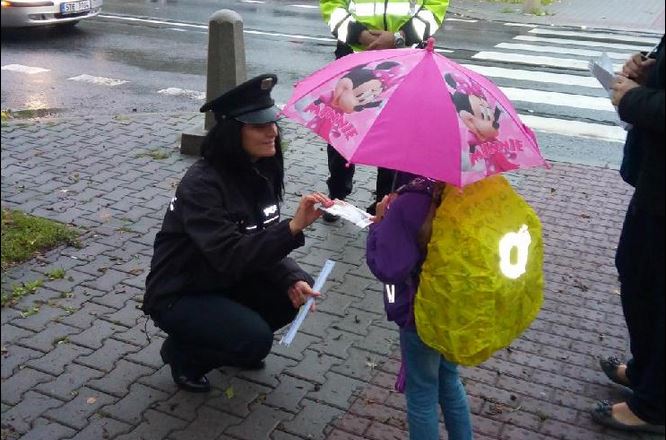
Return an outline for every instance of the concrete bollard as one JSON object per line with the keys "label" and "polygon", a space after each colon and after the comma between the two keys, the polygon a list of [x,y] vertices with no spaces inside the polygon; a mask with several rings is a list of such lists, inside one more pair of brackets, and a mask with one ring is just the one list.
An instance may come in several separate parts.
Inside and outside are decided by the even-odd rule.
{"label": "concrete bollard", "polygon": [[[241,16],[234,11],[225,9],[216,12],[209,18],[209,32],[207,70],[206,103],[246,80],[246,67],[243,31],[243,22]],[[181,134],[180,153],[188,155],[199,155],[203,139],[207,133],[215,124],[213,113],[207,112],[204,119],[203,126],[199,122]]]}

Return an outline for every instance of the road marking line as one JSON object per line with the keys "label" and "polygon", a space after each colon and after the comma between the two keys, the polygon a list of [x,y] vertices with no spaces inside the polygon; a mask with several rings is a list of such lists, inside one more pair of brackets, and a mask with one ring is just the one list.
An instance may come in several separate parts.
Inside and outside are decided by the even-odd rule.
{"label": "road marking line", "polygon": [[658,38],[644,37],[606,33],[579,32],[577,31],[564,31],[536,28],[529,31],[531,33],[541,35],[546,35],[567,36],[594,39],[599,39],[615,41],[632,42],[655,45],[660,41]]}
{"label": "road marking line", "polygon": [[251,30],[244,30],[244,32],[250,34],[271,36],[284,37],[295,39],[311,40],[316,41],[333,42],[338,41],[332,38],[313,37],[295,34],[289,34],[270,32]]}
{"label": "road marking line", "polygon": [[[562,68],[567,68],[577,70],[589,70],[588,64],[588,60],[581,60],[530,55],[526,55],[488,51],[482,51],[472,56],[472,59],[477,59],[494,61],[498,61],[506,63],[511,63],[532,65],[539,66],[546,66]],[[622,65],[618,64],[613,66],[616,71],[621,71]]]}
{"label": "road marking line", "polygon": [[256,0],[241,0],[241,3],[259,4],[263,4],[265,3],[264,1]]}
{"label": "road marking line", "polygon": [[475,19],[465,19],[457,18],[447,17],[446,16],[445,21],[455,22],[459,22],[476,23],[479,21]]}
{"label": "road marking line", "polygon": [[85,74],[82,74],[77,76],[68,78],[68,80],[84,82],[101,85],[110,86],[112,87],[126,83],[130,82],[126,80],[121,80],[103,77],[98,77]]}
{"label": "road marking line", "polygon": [[[205,25],[192,24],[150,19],[132,17],[116,16],[104,14],[100,14],[99,17],[104,18],[128,21],[133,22],[140,22],[154,24],[159,24],[178,27],[201,29],[207,30],[209,26]],[[258,35],[284,37],[296,39],[331,42],[335,42],[336,40],[332,38],[313,37],[294,34],[287,34],[252,30],[244,29],[244,33]]]}
{"label": "road marking line", "polygon": [[569,120],[565,120],[520,114],[521,121],[534,130],[549,133],[573,137],[591,138],[616,143],[624,143],[626,138],[626,131],[618,126],[605,125]]}
{"label": "road marking line", "polygon": [[291,7],[306,9],[319,9],[319,6],[317,5],[307,5],[297,4],[294,4],[290,5],[287,6]]}
{"label": "road marking line", "polygon": [[519,35],[513,38],[516,40],[542,43],[549,44],[563,44],[580,46],[597,47],[619,50],[628,50],[633,52],[644,51],[648,51],[652,49],[652,46],[643,46],[615,43],[610,43],[594,41],[564,39],[539,37],[528,35]]}
{"label": "road marking line", "polygon": [[137,22],[141,22],[153,24],[161,24],[174,26],[178,27],[182,27],[202,29],[208,29],[208,25],[193,24],[167,21],[151,19],[140,18],[134,17],[121,16],[117,16],[105,14],[101,14],[97,17],[112,19],[128,21]]}
{"label": "road marking line", "polygon": [[19,64],[11,64],[2,66],[1,70],[13,71],[23,73],[30,74],[34,74],[46,72],[50,71],[49,69],[45,69],[40,67],[27,66]]}
{"label": "road marking line", "polygon": [[529,27],[534,28],[535,26],[534,24],[518,23],[506,22],[508,23],[504,23],[505,26],[514,27]]}
{"label": "road marking line", "polygon": [[543,91],[531,89],[524,89],[508,87],[500,87],[500,90],[508,97],[510,101],[519,101],[532,103],[592,110],[606,111],[615,112],[615,108],[608,97],[594,97],[564,93]]}
{"label": "road marking line", "polygon": [[[602,53],[601,51],[582,49],[567,48],[548,46],[550,47],[527,44],[501,43],[495,46],[496,48],[520,51],[527,51],[545,53],[551,53],[573,55],[584,57],[599,57]],[[633,53],[629,52],[623,53],[611,52],[605,52],[610,58],[624,61],[629,58]]]}
{"label": "road marking line", "polygon": [[575,86],[593,88],[602,88],[599,82],[594,78],[590,76],[582,76],[527,70],[512,69],[466,64],[461,64],[462,66],[488,77],[495,78],[500,78],[557,84],[569,86]]}
{"label": "road marking line", "polygon": [[193,90],[171,87],[164,89],[158,90],[157,93],[165,95],[174,96],[185,96],[197,100],[205,100],[207,94],[204,92]]}

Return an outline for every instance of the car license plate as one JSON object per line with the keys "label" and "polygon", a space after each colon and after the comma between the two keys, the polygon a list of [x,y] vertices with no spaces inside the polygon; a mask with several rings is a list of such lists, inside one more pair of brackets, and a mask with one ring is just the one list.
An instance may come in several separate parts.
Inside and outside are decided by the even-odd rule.
{"label": "car license plate", "polygon": [[61,3],[60,7],[60,11],[62,15],[74,14],[84,12],[90,10],[91,6],[90,4],[90,0],[81,0],[81,1]]}

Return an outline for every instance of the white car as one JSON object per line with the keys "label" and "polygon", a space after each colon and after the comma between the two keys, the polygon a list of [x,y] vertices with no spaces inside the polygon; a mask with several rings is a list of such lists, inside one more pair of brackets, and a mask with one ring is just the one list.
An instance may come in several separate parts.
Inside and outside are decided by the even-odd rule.
{"label": "white car", "polygon": [[72,25],[76,24],[80,20],[96,16],[100,13],[102,6],[103,0],[1,0],[1,27],[6,28],[27,27],[63,24]]}

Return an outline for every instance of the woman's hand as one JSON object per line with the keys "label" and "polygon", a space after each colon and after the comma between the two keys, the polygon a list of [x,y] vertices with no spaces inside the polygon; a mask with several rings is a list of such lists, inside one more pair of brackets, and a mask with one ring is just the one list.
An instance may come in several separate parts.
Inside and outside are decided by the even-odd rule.
{"label": "woman's hand", "polygon": [[611,100],[613,105],[617,107],[624,96],[628,91],[634,88],[639,87],[639,84],[631,79],[621,75],[618,75],[615,80],[612,86],[612,91]]}
{"label": "woman's hand", "polygon": [[[304,281],[296,281],[288,290],[288,295],[292,303],[293,307],[297,309],[301,307],[307,300],[311,296],[317,297],[320,296],[320,293],[315,291],[311,288],[309,284]],[[315,303],[313,302],[311,307],[311,311],[315,311]]]}
{"label": "woman's hand", "polygon": [[322,215],[322,212],[314,206],[320,203],[326,207],[330,206],[334,203],[327,197],[320,193],[313,193],[311,194],[302,196],[296,211],[289,225],[292,235],[296,235],[302,231],[316,220]]}
{"label": "woman's hand", "polygon": [[623,66],[621,75],[631,79],[640,85],[644,84],[650,71],[656,63],[656,59],[650,58],[646,58],[640,53],[636,53],[627,60]]}

